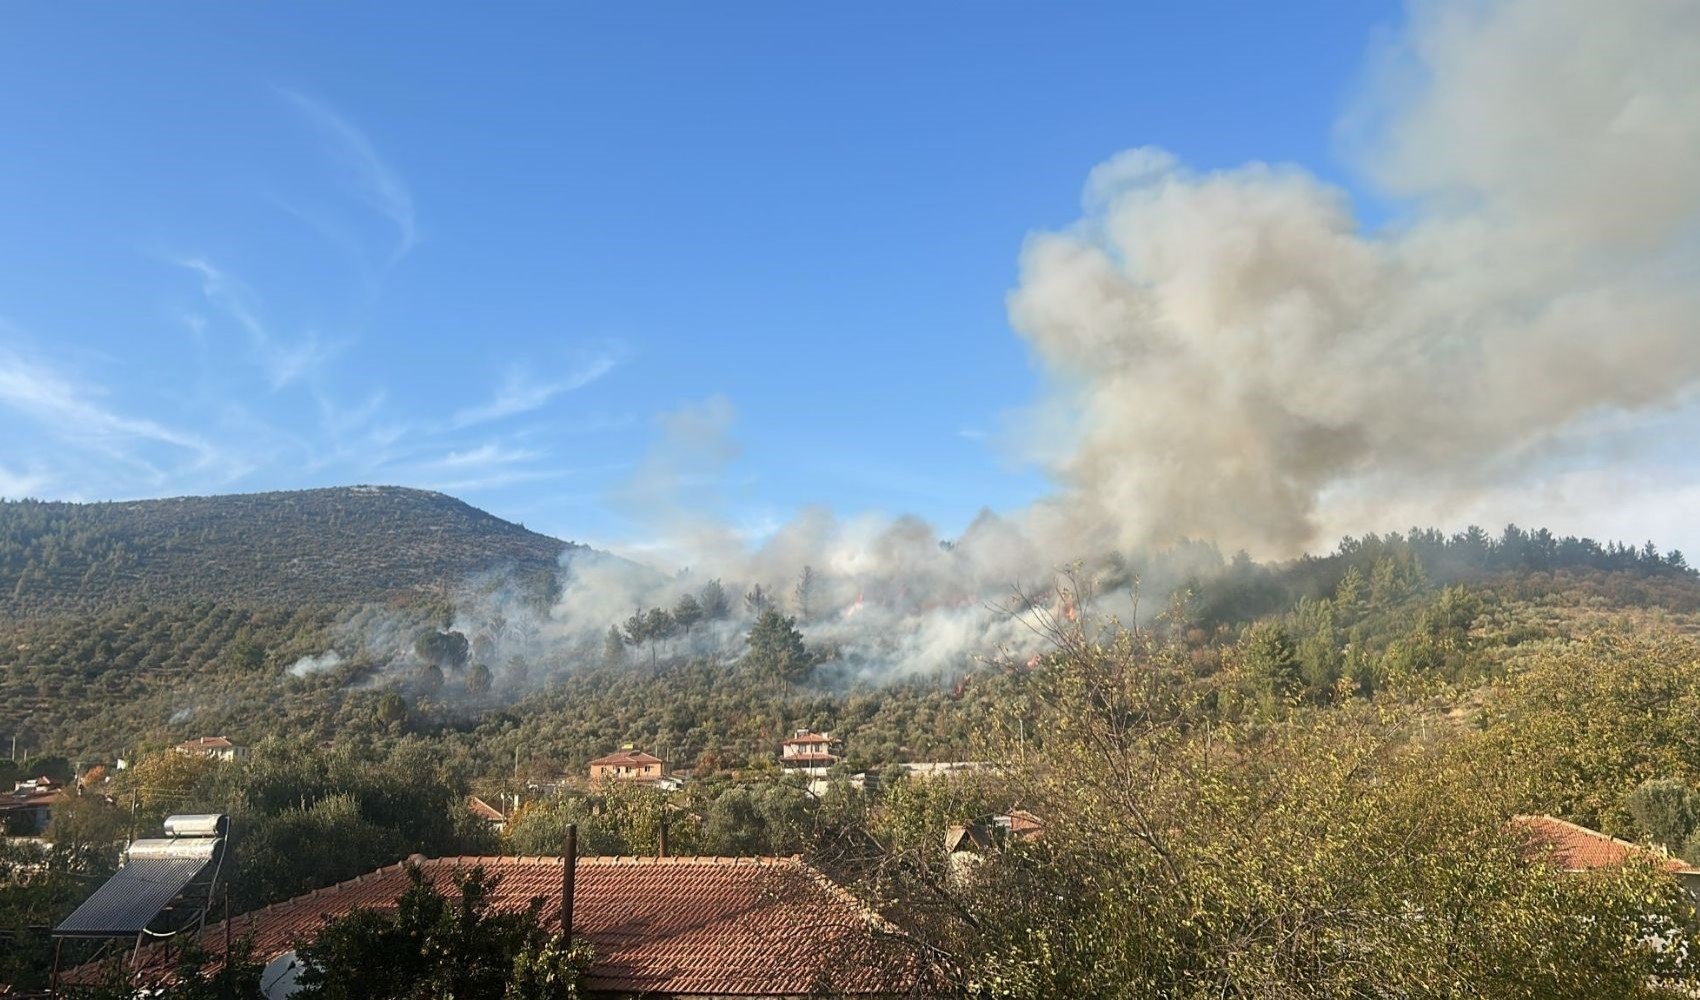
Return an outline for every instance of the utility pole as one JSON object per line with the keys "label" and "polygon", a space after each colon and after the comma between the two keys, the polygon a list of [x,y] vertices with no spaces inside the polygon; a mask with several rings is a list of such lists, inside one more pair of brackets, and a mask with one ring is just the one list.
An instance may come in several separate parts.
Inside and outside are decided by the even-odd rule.
{"label": "utility pole", "polygon": [[577,847],[577,823],[569,823],[566,828],[563,858],[562,880],[561,923],[563,939],[570,945],[572,937]]}
{"label": "utility pole", "polygon": [[229,882],[225,881],[222,886],[223,892],[223,981],[223,996],[228,1000],[234,1000],[234,975],[232,963],[231,916]]}

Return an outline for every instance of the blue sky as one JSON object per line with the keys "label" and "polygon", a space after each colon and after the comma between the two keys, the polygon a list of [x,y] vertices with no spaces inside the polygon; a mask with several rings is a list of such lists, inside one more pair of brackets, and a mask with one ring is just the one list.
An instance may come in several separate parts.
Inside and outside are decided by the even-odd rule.
{"label": "blue sky", "polygon": [[436,488],[563,538],[606,540],[633,535],[626,485],[657,435],[659,415],[718,396],[733,407],[738,455],[719,485],[725,515],[751,525],[784,518],[806,504],[921,513],[956,531],[982,506],[1018,506],[1048,489],[998,443],[1010,420],[1037,394],[1036,376],[1004,308],[1024,236],[1075,220],[1087,171],[1119,150],[1154,143],[1198,168],[1289,160],[1356,191],[1336,151],[1334,125],[1373,42],[1399,19],[1391,3],[664,4],[487,6],[275,4],[28,5],[9,10],[0,56],[0,495],[100,499],[381,482]]}

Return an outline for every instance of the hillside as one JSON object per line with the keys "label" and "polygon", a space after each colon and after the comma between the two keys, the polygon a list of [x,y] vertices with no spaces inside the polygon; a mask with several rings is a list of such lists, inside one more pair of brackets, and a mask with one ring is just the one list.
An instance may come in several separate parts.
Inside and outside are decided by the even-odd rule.
{"label": "hillside", "polygon": [[90,612],[134,602],[216,601],[255,604],[341,604],[392,599],[413,594],[437,594],[479,572],[508,569],[522,579],[553,569],[572,544],[533,532],[440,493],[388,486],[357,486],[301,491],[88,504],[30,501],[0,502],[0,612],[12,616]]}

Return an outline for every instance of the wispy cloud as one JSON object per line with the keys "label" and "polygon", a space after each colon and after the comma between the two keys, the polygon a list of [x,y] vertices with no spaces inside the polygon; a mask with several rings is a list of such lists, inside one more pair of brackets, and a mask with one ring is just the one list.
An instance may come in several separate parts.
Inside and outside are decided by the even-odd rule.
{"label": "wispy cloud", "polygon": [[[201,257],[188,257],[176,261],[180,266],[200,276],[203,294],[208,302],[222,310],[244,333],[254,354],[265,370],[272,389],[279,389],[312,373],[331,360],[342,350],[343,344],[325,344],[314,331],[294,340],[275,335],[261,318],[254,294],[243,282]],[[199,342],[206,342],[207,324],[203,317],[188,315],[184,320]]]}
{"label": "wispy cloud", "polygon": [[491,472],[485,475],[475,475],[452,479],[425,479],[416,483],[417,487],[451,494],[470,493],[507,486],[563,479],[578,474],[578,470],[568,469],[515,469]]}
{"label": "wispy cloud", "polygon": [[203,437],[147,418],[125,415],[104,402],[105,390],[79,382],[62,373],[5,348],[0,348],[0,405],[36,423],[52,439],[92,450],[139,470],[155,481],[165,478],[165,473],[141,455],[138,445],[161,446],[188,458],[186,472],[201,472],[222,468],[227,472],[235,466],[221,450]]}
{"label": "wispy cloud", "polygon": [[542,458],[544,454],[541,450],[512,448],[490,442],[478,447],[463,451],[452,451],[434,462],[436,466],[447,469],[461,469],[520,464]]}
{"label": "wispy cloud", "polygon": [[613,352],[604,352],[593,357],[553,381],[539,381],[518,367],[510,369],[490,400],[483,404],[461,410],[450,417],[449,426],[453,429],[460,429],[505,418],[539,409],[559,395],[579,389],[605,376],[619,364],[620,358]]}
{"label": "wispy cloud", "polygon": [[328,140],[327,151],[350,171],[353,186],[360,198],[391,222],[397,230],[397,244],[391,256],[392,263],[406,255],[419,241],[412,195],[404,178],[383,159],[366,133],[347,118],[322,101],[290,88],[276,87],[276,92]]}

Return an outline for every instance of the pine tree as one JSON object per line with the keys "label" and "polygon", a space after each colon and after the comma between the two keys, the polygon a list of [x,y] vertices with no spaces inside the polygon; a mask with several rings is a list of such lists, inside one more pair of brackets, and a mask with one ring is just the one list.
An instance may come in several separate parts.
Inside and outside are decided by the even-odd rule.
{"label": "pine tree", "polygon": [[765,607],[757,617],[749,633],[745,663],[756,673],[774,678],[777,683],[784,685],[805,679],[814,666],[814,658],[806,646],[794,618],[788,617],[772,607]]}
{"label": "pine tree", "polygon": [[672,619],[688,638],[693,627],[704,618],[704,610],[697,597],[688,593],[678,599],[672,613]]}
{"label": "pine tree", "polygon": [[617,625],[610,625],[605,639],[603,655],[604,664],[609,667],[620,667],[626,665],[628,661],[627,650],[627,640]]}
{"label": "pine tree", "polygon": [[806,623],[810,620],[810,603],[816,580],[816,576],[811,566],[805,565],[800,572],[794,591],[798,612],[798,619]]}
{"label": "pine tree", "polygon": [[723,585],[719,579],[712,579],[700,590],[699,599],[705,621],[717,621],[726,618],[730,613],[729,600]]}

